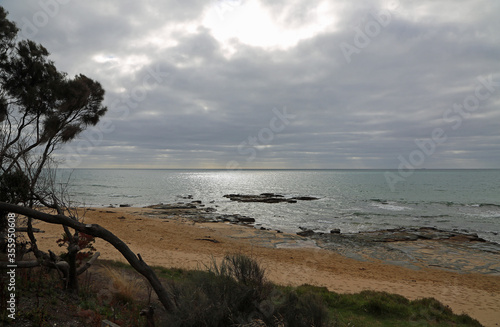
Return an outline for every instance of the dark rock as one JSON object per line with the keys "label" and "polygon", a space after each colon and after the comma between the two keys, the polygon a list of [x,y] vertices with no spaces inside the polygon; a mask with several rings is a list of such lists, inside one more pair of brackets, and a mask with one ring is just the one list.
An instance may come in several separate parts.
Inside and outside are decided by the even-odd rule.
{"label": "dark rock", "polygon": [[192,204],[202,204],[202,201],[198,200],[194,201],[191,201]]}
{"label": "dark rock", "polygon": [[149,208],[156,209],[166,210],[181,209],[196,209],[196,205],[190,203],[186,204],[182,203],[183,202],[179,202],[175,204],[167,204],[150,206]]}
{"label": "dark rock", "polygon": [[120,204],[119,207],[131,207],[131,205],[129,204]]}
{"label": "dark rock", "polygon": [[263,194],[256,195],[234,194],[228,194],[223,196],[233,201],[244,202],[252,202],[275,203],[279,203],[283,202],[290,203],[295,203],[299,200],[312,200],[317,198],[309,197],[303,197],[287,198],[282,195],[271,193],[261,193]]}
{"label": "dark rock", "polygon": [[487,242],[476,234],[463,233],[456,231],[450,231],[442,230],[432,227],[421,227],[419,228],[401,228],[382,230],[363,232],[356,233],[356,238],[368,242],[404,242],[422,240],[451,240],[461,242]]}
{"label": "dark rock", "polygon": [[259,195],[266,197],[283,197],[283,195],[279,195],[272,193],[262,193]]}
{"label": "dark rock", "polygon": [[248,223],[255,223],[255,219],[250,217],[242,216],[237,216],[239,217],[235,217],[237,218],[239,222]]}
{"label": "dark rock", "polygon": [[299,197],[292,197],[291,199],[295,200],[308,201],[314,200],[318,200],[319,198],[308,196],[301,196]]}
{"label": "dark rock", "polygon": [[297,235],[305,237],[309,237],[315,235],[315,232],[312,230],[308,229],[304,229],[300,232],[297,232]]}
{"label": "dark rock", "polygon": [[334,229],[330,230],[330,233],[333,234],[340,234],[341,232],[341,230],[337,228],[338,229]]}

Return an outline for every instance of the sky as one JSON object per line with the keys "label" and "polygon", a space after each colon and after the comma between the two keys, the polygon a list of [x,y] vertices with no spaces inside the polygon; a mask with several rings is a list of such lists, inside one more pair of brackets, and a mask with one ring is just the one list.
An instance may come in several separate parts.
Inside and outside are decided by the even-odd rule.
{"label": "sky", "polygon": [[319,0],[187,0],[107,1],[45,0],[0,1],[20,30],[19,37],[38,41],[48,49],[57,67],[71,76],[83,74],[100,82],[106,91],[105,102],[108,112],[101,122],[58,150],[57,156],[67,168],[92,168],[293,169],[365,168],[398,169],[402,172],[423,168],[500,168],[500,18],[500,2],[491,0],[400,0],[323,1]]}

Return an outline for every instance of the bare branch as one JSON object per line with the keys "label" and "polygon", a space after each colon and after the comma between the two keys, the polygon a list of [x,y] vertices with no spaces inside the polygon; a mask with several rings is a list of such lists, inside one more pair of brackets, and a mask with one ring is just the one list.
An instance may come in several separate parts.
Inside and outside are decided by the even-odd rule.
{"label": "bare branch", "polygon": [[78,270],[76,274],[78,276],[84,273],[97,259],[100,255],[100,252],[95,252],[93,256],[81,267]]}

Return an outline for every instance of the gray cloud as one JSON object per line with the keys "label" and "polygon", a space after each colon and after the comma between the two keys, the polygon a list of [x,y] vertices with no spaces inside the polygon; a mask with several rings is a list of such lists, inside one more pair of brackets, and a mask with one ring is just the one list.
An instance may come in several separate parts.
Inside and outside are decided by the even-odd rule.
{"label": "gray cloud", "polygon": [[[282,29],[298,31],[303,27],[317,28],[324,17],[332,17],[332,23],[286,47],[256,46],[237,39],[223,41],[207,26],[203,26],[203,18],[209,10],[216,10],[220,24],[229,24],[233,15],[254,1],[192,1],[105,1],[71,2],[59,6],[58,12],[34,33],[25,33],[48,48],[57,66],[71,74],[82,73],[101,81],[107,92],[106,102],[110,109],[106,119],[111,131],[99,125],[96,130],[88,131],[59,154],[64,157],[71,153],[80,153],[78,167],[224,168],[229,161],[246,168],[397,168],[400,156],[407,158],[413,150],[419,150],[418,140],[430,139],[437,128],[442,129],[448,138],[426,157],[422,168],[498,168],[500,156],[500,69],[499,4],[488,1],[462,1],[460,6],[451,1],[401,2],[397,8],[387,7],[386,1],[328,2],[330,12],[321,15],[322,1],[265,2],[261,5]],[[10,16],[21,28],[44,8],[39,5],[45,1],[3,2]],[[477,87],[489,95],[474,110],[456,111],[453,106],[474,98]],[[385,8],[390,17],[385,26],[377,25],[376,16]],[[347,60],[341,44],[348,44],[356,50]],[[492,77],[494,85],[488,90],[478,80]],[[284,112],[294,116],[284,123],[275,112]],[[232,55],[228,55],[228,46],[232,48]]]}

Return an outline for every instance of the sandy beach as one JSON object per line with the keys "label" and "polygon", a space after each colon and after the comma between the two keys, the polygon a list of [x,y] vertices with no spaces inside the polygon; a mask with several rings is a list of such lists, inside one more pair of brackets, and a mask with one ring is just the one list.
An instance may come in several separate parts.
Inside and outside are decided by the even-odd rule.
{"label": "sandy beach", "polygon": [[[84,222],[98,224],[108,229],[127,243],[133,252],[140,253],[143,259],[150,265],[191,269],[203,267],[214,258],[221,258],[227,253],[239,252],[256,258],[266,270],[268,278],[274,282],[285,285],[294,285],[309,284],[326,287],[330,290],[341,293],[355,293],[364,290],[384,291],[399,294],[411,299],[433,297],[450,307],[456,313],[466,313],[479,321],[486,326],[500,326],[500,276],[475,273],[458,273],[436,268],[423,267],[417,270],[373,260],[363,261],[348,258],[332,251],[318,248],[313,241],[295,235],[222,223],[199,223],[180,217],[161,219],[154,215],[153,209],[141,208],[95,208],[87,211]],[[37,234],[40,249],[57,249],[56,241],[63,232],[62,227],[37,221],[36,227],[46,232]],[[98,240],[95,246],[101,254],[102,259],[125,261],[118,251],[102,240]]]}

